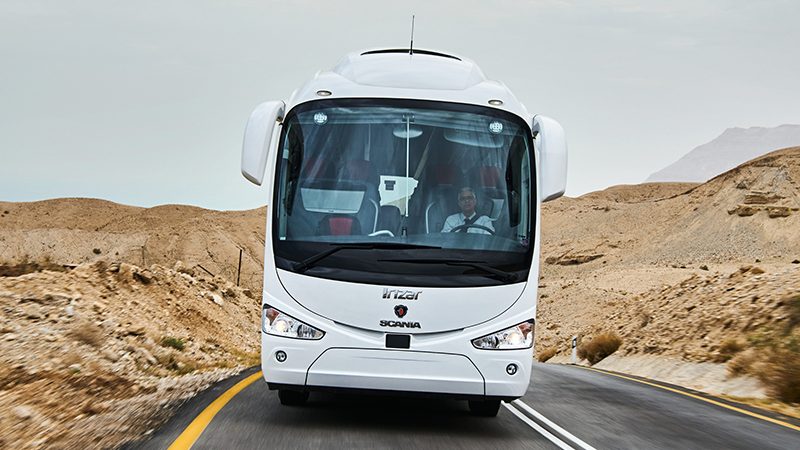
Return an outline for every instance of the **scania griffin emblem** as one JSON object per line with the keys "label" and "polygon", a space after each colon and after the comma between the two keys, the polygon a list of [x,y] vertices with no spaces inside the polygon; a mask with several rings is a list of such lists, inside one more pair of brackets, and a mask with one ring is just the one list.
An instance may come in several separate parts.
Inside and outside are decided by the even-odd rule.
{"label": "scania griffin emblem", "polygon": [[402,318],[407,314],[408,310],[408,308],[404,305],[397,305],[393,308],[395,313],[398,318]]}

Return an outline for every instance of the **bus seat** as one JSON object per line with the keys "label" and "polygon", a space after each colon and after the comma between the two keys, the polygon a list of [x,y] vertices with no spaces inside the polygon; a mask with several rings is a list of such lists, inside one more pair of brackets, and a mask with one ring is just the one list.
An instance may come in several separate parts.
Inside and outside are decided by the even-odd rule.
{"label": "bus seat", "polygon": [[364,228],[363,231],[368,234],[376,231],[380,212],[380,196],[378,188],[380,178],[372,162],[365,160],[349,160],[344,164],[341,179],[352,182],[363,183],[366,192],[365,196],[366,203],[359,211],[357,215]]}
{"label": "bus seat", "polygon": [[343,235],[357,235],[361,234],[361,227],[359,221],[355,216],[347,215],[327,215],[319,221],[317,233],[319,235],[332,235],[336,236]]}
{"label": "bus seat", "polygon": [[486,215],[493,221],[497,221],[504,212],[506,199],[505,181],[501,176],[499,168],[494,166],[482,166],[472,170],[469,177],[478,198],[478,207],[479,213]]}
{"label": "bus seat", "polygon": [[423,219],[411,222],[418,226],[411,232],[424,233],[433,233],[441,231],[447,216],[458,211],[457,196],[463,182],[463,175],[457,166],[449,164],[436,164],[426,168],[426,172],[409,205],[410,215]]}
{"label": "bus seat", "polygon": [[380,207],[380,212],[377,229],[376,231],[383,230],[387,230],[391,232],[396,236],[400,234],[400,227],[402,219],[401,212],[397,206],[391,205],[384,205]]}

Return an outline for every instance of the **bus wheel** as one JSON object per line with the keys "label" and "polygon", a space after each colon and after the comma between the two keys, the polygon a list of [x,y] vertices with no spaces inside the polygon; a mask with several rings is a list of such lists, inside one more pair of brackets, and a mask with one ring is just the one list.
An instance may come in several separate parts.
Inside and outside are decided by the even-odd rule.
{"label": "bus wheel", "polygon": [[469,407],[472,414],[476,416],[489,417],[495,417],[498,413],[500,406],[500,400],[482,400],[484,401],[476,400],[477,401],[469,400]]}
{"label": "bus wheel", "polygon": [[286,390],[282,389],[278,391],[279,400],[282,405],[293,406],[300,406],[305,404],[310,394],[306,391]]}

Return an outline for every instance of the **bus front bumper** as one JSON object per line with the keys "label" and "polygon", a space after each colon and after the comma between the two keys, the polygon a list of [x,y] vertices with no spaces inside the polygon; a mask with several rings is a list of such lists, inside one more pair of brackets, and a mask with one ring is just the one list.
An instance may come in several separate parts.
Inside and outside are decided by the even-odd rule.
{"label": "bus front bumper", "polygon": [[[400,350],[380,348],[322,348],[310,342],[279,340],[280,345],[268,346],[269,350],[262,353],[262,367],[265,379],[273,389],[323,390],[413,394],[465,398],[488,397],[508,399],[518,398],[524,395],[529,383],[532,358],[531,350],[488,351],[475,349],[467,355],[447,352]],[[285,356],[277,357],[282,350]]]}

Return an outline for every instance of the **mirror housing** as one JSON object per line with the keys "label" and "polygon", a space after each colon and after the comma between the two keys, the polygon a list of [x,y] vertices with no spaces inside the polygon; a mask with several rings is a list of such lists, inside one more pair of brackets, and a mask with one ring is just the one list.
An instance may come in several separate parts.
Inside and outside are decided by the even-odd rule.
{"label": "mirror housing", "polygon": [[567,148],[564,130],[558,122],[546,116],[537,115],[533,117],[532,130],[535,136],[536,145],[539,151],[539,170],[538,175],[542,201],[544,202],[556,199],[564,194],[566,186],[567,166]]}
{"label": "mirror housing", "polygon": [[285,111],[285,103],[281,101],[270,101],[259,104],[251,114],[246,126],[242,150],[241,169],[243,176],[252,183],[261,186],[264,177],[266,165],[275,133],[278,129],[279,123],[283,118]]}

